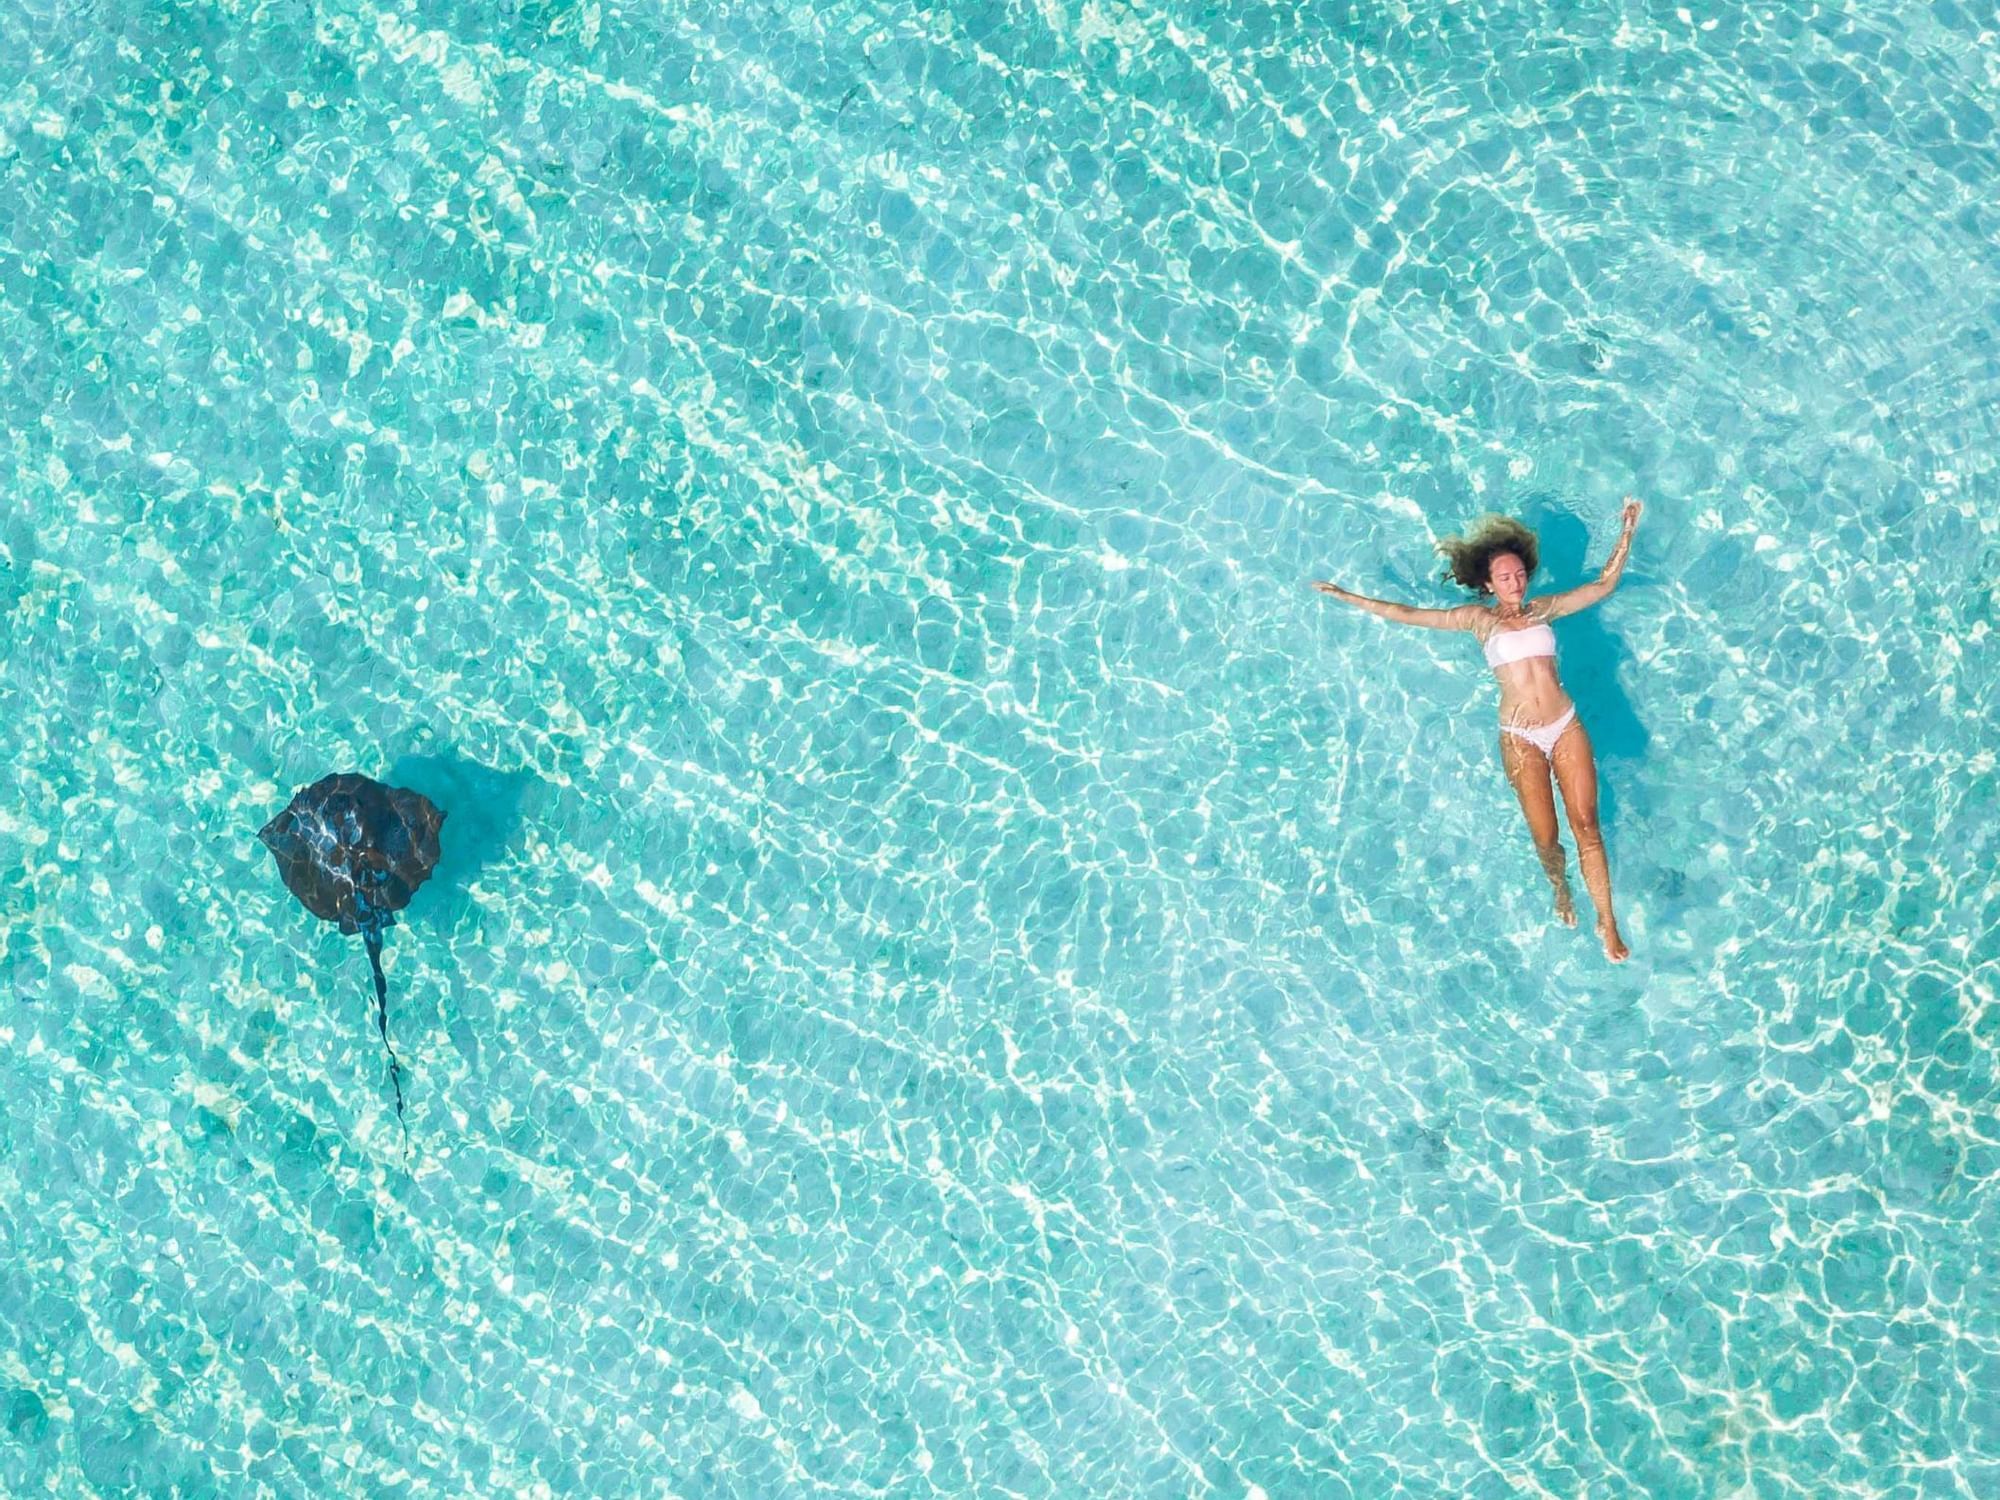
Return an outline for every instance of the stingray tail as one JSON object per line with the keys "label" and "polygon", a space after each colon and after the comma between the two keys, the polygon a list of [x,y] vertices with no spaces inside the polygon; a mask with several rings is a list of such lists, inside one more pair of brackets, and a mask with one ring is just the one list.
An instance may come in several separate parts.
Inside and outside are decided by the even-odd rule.
{"label": "stingray tail", "polygon": [[389,1058],[398,1119],[408,1144],[407,1124],[404,1118],[404,1100],[400,1082],[400,1067],[387,1030],[387,986],[381,963],[382,938],[381,927],[372,923],[362,932],[371,964],[377,1001],[376,1012],[379,1033]]}

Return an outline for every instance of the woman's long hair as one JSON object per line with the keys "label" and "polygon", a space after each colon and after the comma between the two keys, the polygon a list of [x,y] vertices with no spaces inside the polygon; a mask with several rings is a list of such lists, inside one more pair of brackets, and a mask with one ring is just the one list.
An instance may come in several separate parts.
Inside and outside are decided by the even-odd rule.
{"label": "woman's long hair", "polygon": [[1538,566],[1538,543],[1535,534],[1519,521],[1498,515],[1488,515],[1478,519],[1464,536],[1443,538],[1438,542],[1437,549],[1447,560],[1447,575],[1464,588],[1482,594],[1490,591],[1489,578],[1492,559],[1503,552],[1519,556],[1531,579]]}

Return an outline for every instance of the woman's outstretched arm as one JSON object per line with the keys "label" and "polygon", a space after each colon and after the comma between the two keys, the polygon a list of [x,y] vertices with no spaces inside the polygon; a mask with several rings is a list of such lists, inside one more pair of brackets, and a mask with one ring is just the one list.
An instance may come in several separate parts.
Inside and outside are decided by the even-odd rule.
{"label": "woman's outstretched arm", "polygon": [[1595,582],[1547,596],[1536,602],[1545,618],[1554,618],[1577,612],[1600,602],[1617,588],[1628,559],[1633,535],[1643,507],[1639,501],[1627,498],[1623,512],[1623,532]]}
{"label": "woman's outstretched arm", "polygon": [[1443,630],[1471,630],[1480,611],[1479,606],[1467,605],[1444,609],[1422,608],[1361,596],[1329,582],[1315,581],[1312,586],[1321,592],[1396,623]]}

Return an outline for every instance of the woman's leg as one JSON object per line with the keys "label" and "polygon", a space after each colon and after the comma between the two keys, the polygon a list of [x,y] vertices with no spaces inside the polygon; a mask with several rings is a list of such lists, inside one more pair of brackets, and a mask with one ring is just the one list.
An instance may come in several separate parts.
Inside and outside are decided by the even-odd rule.
{"label": "woman's leg", "polygon": [[1503,765],[1519,799],[1539,858],[1554,890],[1557,917],[1566,925],[1574,925],[1576,920],[1559,833],[1548,760],[1535,745],[1517,736],[1501,732],[1500,742]]}
{"label": "woman's leg", "polygon": [[1618,963],[1629,956],[1629,950],[1619,932],[1613,908],[1608,862],[1598,817],[1597,778],[1593,748],[1580,720],[1569,727],[1555,746],[1551,759],[1578,852],[1578,863],[1596,911],[1597,928],[1609,958]]}

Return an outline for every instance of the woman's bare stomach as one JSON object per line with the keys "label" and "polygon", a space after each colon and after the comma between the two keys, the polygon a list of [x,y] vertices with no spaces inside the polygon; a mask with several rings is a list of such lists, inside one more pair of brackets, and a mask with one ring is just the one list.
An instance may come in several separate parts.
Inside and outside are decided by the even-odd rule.
{"label": "woman's bare stomach", "polygon": [[1551,722],[1572,706],[1571,700],[1562,687],[1551,665],[1542,659],[1502,668],[1500,672],[1501,694],[1499,716],[1503,724],[1537,725]]}

